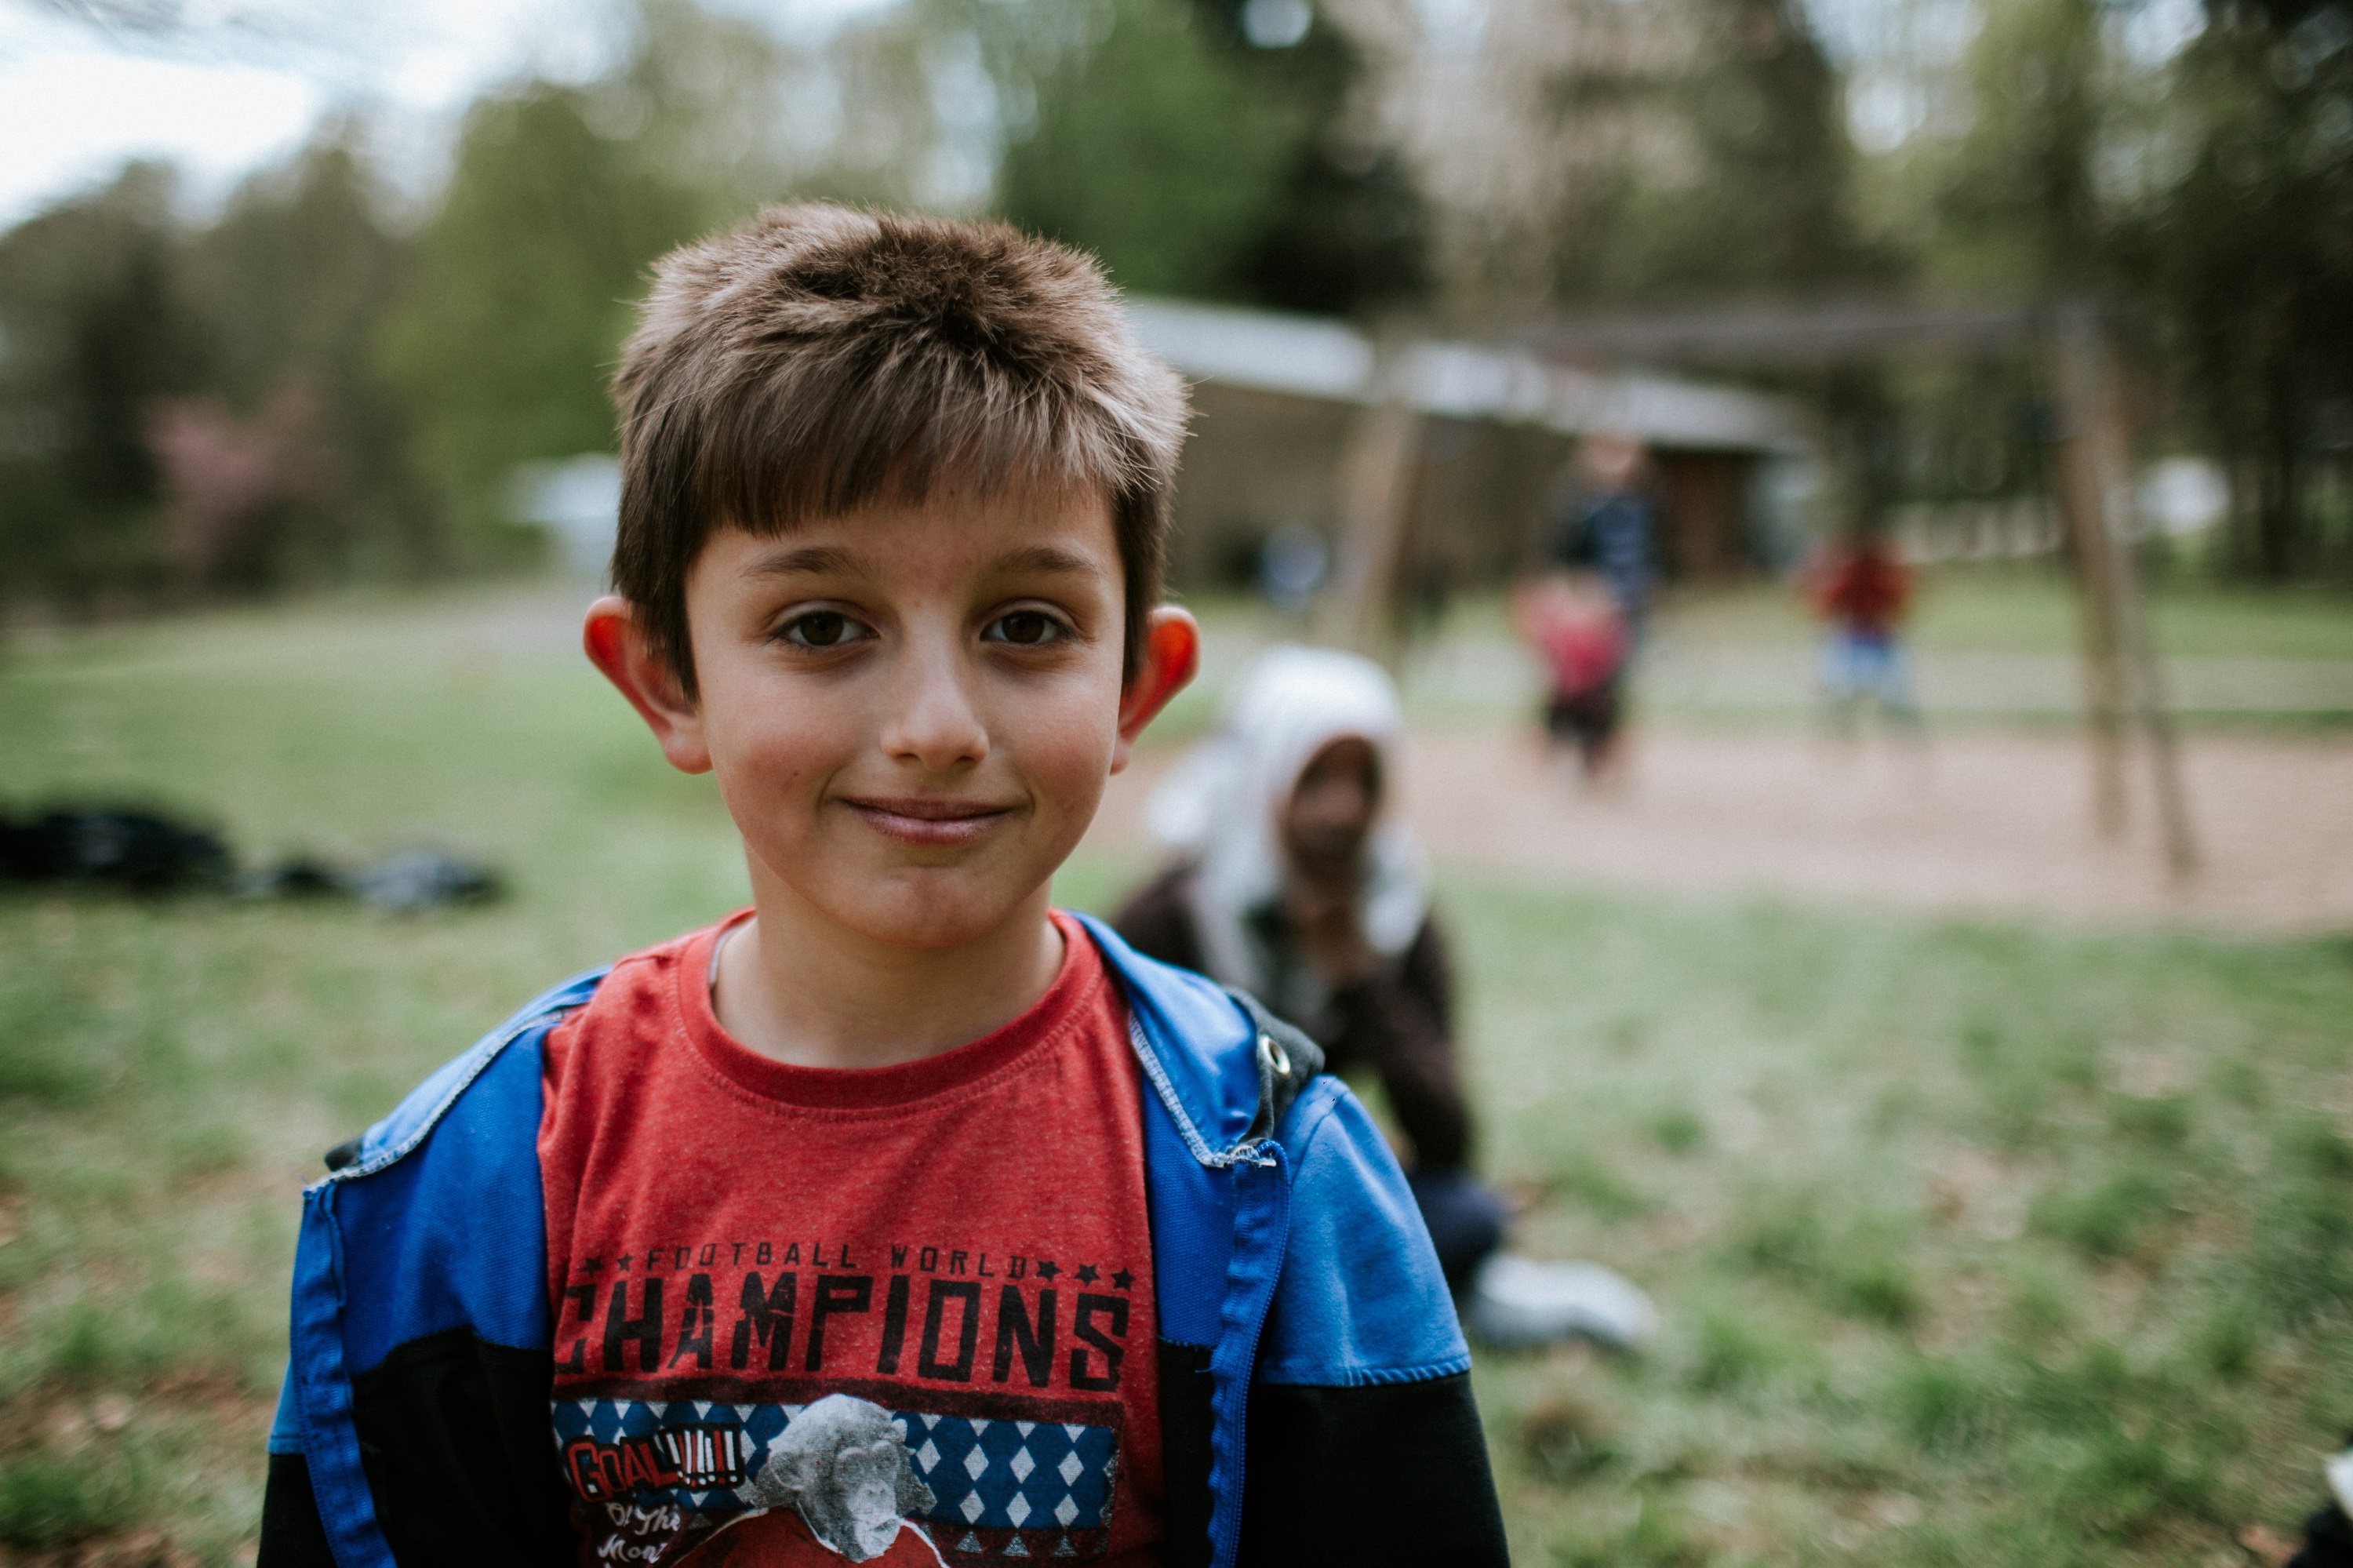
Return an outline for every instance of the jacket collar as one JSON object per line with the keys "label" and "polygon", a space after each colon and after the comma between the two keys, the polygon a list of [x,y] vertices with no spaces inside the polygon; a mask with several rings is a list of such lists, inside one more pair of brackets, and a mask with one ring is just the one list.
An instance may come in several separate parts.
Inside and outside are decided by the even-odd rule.
{"label": "jacket collar", "polygon": [[1077,914],[1122,985],[1131,1010],[1131,1038],[1146,1075],[1196,1159],[1208,1166],[1250,1162],[1252,1145],[1275,1135],[1293,1097],[1323,1066],[1323,1054],[1304,1034],[1271,1016],[1247,994],[1138,954],[1105,923]]}

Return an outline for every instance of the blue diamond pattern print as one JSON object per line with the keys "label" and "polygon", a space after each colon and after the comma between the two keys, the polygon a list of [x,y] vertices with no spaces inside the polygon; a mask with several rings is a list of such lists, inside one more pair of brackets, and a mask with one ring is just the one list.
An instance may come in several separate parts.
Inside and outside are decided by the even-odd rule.
{"label": "blue diamond pattern print", "polygon": [[1029,1529],[1093,1530],[1103,1525],[1110,1499],[1116,1447],[1116,1435],[1107,1427],[902,1413],[917,1472],[934,1490],[937,1501],[927,1516],[944,1524],[985,1530]]}

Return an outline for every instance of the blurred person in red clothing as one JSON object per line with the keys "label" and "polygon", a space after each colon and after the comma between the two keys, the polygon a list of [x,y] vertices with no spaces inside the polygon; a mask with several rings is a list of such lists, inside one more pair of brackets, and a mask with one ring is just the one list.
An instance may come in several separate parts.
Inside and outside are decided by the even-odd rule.
{"label": "blurred person in red clothing", "polygon": [[1828,627],[1818,675],[1834,726],[1841,733],[1851,732],[1862,703],[1872,701],[1888,720],[1916,729],[1919,722],[1898,629],[1913,598],[1913,573],[1883,534],[1870,530],[1826,544],[1800,572],[1800,588]]}
{"label": "blurred person in red clothing", "polygon": [[1517,629],[1543,660],[1552,683],[1544,716],[1546,734],[1554,746],[1575,748],[1586,780],[1594,784],[1614,776],[1620,751],[1623,681],[1632,642],[1627,614],[1604,578],[1591,572],[1556,572],[1525,584],[1513,594],[1513,614]]}

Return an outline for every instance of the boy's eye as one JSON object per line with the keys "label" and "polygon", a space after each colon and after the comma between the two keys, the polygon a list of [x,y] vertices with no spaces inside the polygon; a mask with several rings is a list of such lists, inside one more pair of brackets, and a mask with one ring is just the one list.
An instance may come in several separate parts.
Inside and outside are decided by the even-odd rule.
{"label": "boy's eye", "polygon": [[860,623],[840,611],[811,611],[796,617],[781,629],[780,636],[789,643],[811,649],[834,649],[860,640],[866,630]]}
{"label": "boy's eye", "polygon": [[1034,646],[1054,641],[1067,634],[1067,630],[1054,618],[1041,611],[1019,610],[999,617],[984,630],[984,639],[1027,646]]}

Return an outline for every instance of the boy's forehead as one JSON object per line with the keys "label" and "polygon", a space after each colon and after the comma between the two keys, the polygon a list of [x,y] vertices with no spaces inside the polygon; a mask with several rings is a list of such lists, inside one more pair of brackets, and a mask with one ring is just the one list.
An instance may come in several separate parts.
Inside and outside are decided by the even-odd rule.
{"label": "boy's forehead", "polygon": [[1110,499],[1097,485],[1035,484],[987,490],[941,487],[922,497],[878,499],[846,511],[799,517],[761,530],[723,522],[705,541],[697,564],[757,577],[807,575],[869,577],[897,576],[911,567],[1039,575],[1120,576],[1119,551]]}

